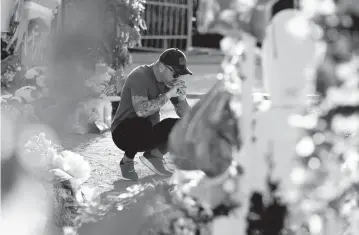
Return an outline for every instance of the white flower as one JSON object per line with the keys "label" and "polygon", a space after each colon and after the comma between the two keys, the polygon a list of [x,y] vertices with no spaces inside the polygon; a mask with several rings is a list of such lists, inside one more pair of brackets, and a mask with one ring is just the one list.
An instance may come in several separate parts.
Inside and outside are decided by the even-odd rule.
{"label": "white flower", "polygon": [[349,177],[350,178],[354,181],[357,181],[359,178],[359,170],[358,172],[359,164],[359,155],[357,151],[353,150],[348,150],[344,155],[345,162],[344,163],[342,166],[341,171],[344,173],[345,177]]}
{"label": "white flower", "polygon": [[354,63],[352,61],[345,63],[338,64],[335,71],[338,78],[342,80],[346,80],[347,76],[352,74],[356,74],[357,66],[352,64]]}
{"label": "white flower", "polygon": [[39,141],[39,137],[36,135],[34,136],[32,136],[30,140],[32,142],[37,143]]}
{"label": "white flower", "polygon": [[312,215],[309,220],[309,229],[312,234],[318,234],[322,233],[323,226],[323,222],[321,217],[318,215]]}
{"label": "white flower", "polygon": [[35,142],[29,141],[25,144],[25,145],[24,147],[29,150],[33,151],[37,150],[39,146]]}
{"label": "white flower", "polygon": [[86,199],[87,200],[91,202],[95,202],[99,197],[101,193],[101,190],[98,188],[94,188],[86,186],[82,186],[81,189],[81,191],[84,195]]}
{"label": "white flower", "polygon": [[230,193],[234,193],[236,190],[236,183],[233,179],[230,179],[226,180],[223,184],[223,188],[225,192]]}
{"label": "white flower", "polygon": [[90,164],[86,161],[84,160],[83,156],[80,155],[76,153],[69,151],[64,151],[60,153],[63,156],[69,167],[66,172],[75,178],[79,184],[81,184],[85,182],[90,176],[91,171]]}
{"label": "white flower", "polygon": [[25,78],[28,79],[32,79],[39,75],[39,73],[36,68],[35,66],[34,68],[32,68],[26,71],[26,73],[24,75]]}
{"label": "white flower", "polygon": [[64,171],[68,171],[70,167],[68,164],[67,160],[66,162],[65,159],[60,155],[55,155],[52,160],[52,164],[54,168],[58,168],[64,170]]}
{"label": "white flower", "polygon": [[72,227],[66,226],[68,227],[64,227],[62,228],[63,230],[63,234],[66,235],[75,235],[77,234],[76,230]]}
{"label": "white flower", "polygon": [[305,170],[301,167],[297,167],[293,169],[290,176],[291,179],[294,184],[300,185],[304,183],[307,177],[306,174],[307,174]]}
{"label": "white flower", "polygon": [[288,119],[288,124],[291,126],[300,128],[311,129],[317,126],[317,121],[318,123],[317,117],[314,115],[308,115],[304,116],[300,115],[291,115]]}
{"label": "white flower", "polygon": [[43,75],[39,76],[36,78],[36,84],[40,87],[44,87],[47,85],[45,83],[46,77]]}
{"label": "white flower", "polygon": [[336,133],[346,133],[351,134],[355,133],[359,131],[359,115],[357,114],[348,116],[348,117],[338,114],[333,117],[331,126],[332,130]]}
{"label": "white flower", "polygon": [[307,157],[311,155],[314,151],[315,150],[315,146],[313,141],[311,137],[307,136],[305,137],[304,137],[297,143],[296,148],[296,152],[299,156],[303,157]]}
{"label": "white flower", "polygon": [[220,41],[220,45],[221,49],[225,54],[230,55],[239,55],[243,53],[244,47],[242,43],[237,39],[230,37],[226,37]]}
{"label": "white flower", "polygon": [[313,170],[317,169],[321,166],[321,162],[318,158],[315,157],[311,158],[308,162],[309,169],[310,168]]}
{"label": "white flower", "polygon": [[299,15],[301,16],[296,16],[291,19],[285,26],[287,31],[292,35],[300,39],[304,39],[308,38],[311,34],[312,30],[312,27],[308,18],[303,15]]}
{"label": "white flower", "polygon": [[320,14],[329,15],[334,14],[336,7],[335,2],[334,4],[333,0],[302,0],[301,3],[301,7],[304,13],[308,14],[309,15]]}
{"label": "white flower", "polygon": [[330,87],[328,90],[328,93],[327,98],[330,104],[331,105],[335,106],[336,105],[353,105],[355,106],[359,104],[359,93],[357,92],[357,88],[352,88],[342,89],[334,87]]}

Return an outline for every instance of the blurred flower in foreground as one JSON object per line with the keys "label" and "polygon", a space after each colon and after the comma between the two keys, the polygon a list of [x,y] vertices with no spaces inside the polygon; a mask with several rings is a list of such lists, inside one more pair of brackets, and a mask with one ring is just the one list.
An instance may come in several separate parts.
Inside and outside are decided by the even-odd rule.
{"label": "blurred flower in foreground", "polygon": [[236,210],[240,205],[239,200],[239,193],[238,182],[242,173],[242,169],[233,162],[226,172],[218,176],[210,178],[204,175],[201,177],[195,177],[195,179],[177,186],[173,185],[168,185],[161,190],[155,200],[155,206],[148,215],[148,219],[141,227],[139,235],[159,234],[168,235],[178,235],[191,234],[206,235],[211,234],[212,223],[223,216],[228,216]]}
{"label": "blurred flower in foreground", "polygon": [[[359,130],[358,65],[358,50],[356,38],[352,36],[358,32],[358,26],[355,22],[358,16],[357,6],[352,5],[353,1],[342,1],[324,0],[318,1],[302,0],[303,12],[308,18],[322,33],[311,35],[323,45],[325,49],[322,57],[318,57],[315,63],[316,75],[315,79],[316,91],[319,96],[318,102],[314,104],[316,111],[316,115],[305,113],[300,117],[290,119],[291,124],[301,129],[302,135],[298,141],[296,150],[298,167],[302,169],[299,174],[297,168],[292,168],[292,174],[298,176],[292,178],[293,188],[292,192],[288,192],[287,196],[294,199],[288,204],[291,208],[290,214],[295,218],[288,225],[300,224],[309,228],[311,234],[323,234],[327,232],[334,234],[358,234],[358,230],[356,216],[358,196],[359,162],[359,140],[357,134]],[[311,125],[304,125],[303,121],[310,116],[314,117]],[[299,179],[309,179],[305,184]],[[292,197],[294,191],[298,196]],[[293,234],[300,231],[294,229]]]}
{"label": "blurred flower in foreground", "polygon": [[219,33],[226,36],[230,36],[240,38],[243,31],[252,35],[261,41],[265,33],[265,29],[270,17],[271,12],[270,9],[271,4],[276,0],[210,0],[208,1],[200,1],[200,2],[197,14],[198,30],[203,33]]}
{"label": "blurred flower in foreground", "polygon": [[328,15],[334,14],[336,7],[335,2],[332,0],[302,0],[301,2],[301,6],[304,12],[310,15],[311,16],[315,14],[319,14]]}
{"label": "blurred flower in foreground", "polygon": [[228,79],[218,81],[208,94],[206,94],[178,124],[171,133],[170,140],[170,147],[174,157],[174,162],[179,169],[188,170],[202,170],[208,177],[214,177],[223,174],[232,163],[234,155],[241,145],[240,139],[239,141],[238,112],[232,104],[237,102],[234,92],[230,88],[225,85]]}
{"label": "blurred flower in foreground", "polygon": [[18,176],[16,181],[9,193],[2,197],[2,207],[1,226],[3,234],[30,235],[34,235],[43,234],[45,227],[48,222],[48,219],[51,214],[50,202],[45,190],[41,184],[35,180],[29,175],[20,173],[22,172],[17,170],[16,175]]}

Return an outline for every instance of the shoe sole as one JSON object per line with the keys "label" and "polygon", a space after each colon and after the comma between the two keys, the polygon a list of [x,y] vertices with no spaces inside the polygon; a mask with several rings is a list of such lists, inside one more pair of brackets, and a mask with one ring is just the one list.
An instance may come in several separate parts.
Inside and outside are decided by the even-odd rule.
{"label": "shoe sole", "polygon": [[123,180],[128,181],[138,181],[138,179],[133,179],[127,178],[122,175],[121,175]]}
{"label": "shoe sole", "polygon": [[159,172],[152,164],[150,161],[148,161],[145,157],[141,156],[139,158],[145,166],[146,166],[151,170],[157,174],[161,176],[169,176],[169,175]]}

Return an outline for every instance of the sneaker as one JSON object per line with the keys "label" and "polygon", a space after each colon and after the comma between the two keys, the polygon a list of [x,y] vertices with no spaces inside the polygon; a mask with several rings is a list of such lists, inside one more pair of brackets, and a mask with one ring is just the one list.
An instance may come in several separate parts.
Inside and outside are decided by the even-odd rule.
{"label": "sneaker", "polygon": [[157,174],[161,176],[171,176],[173,173],[167,170],[164,165],[164,159],[162,158],[155,157],[149,154],[144,154],[144,155],[139,157],[143,164],[147,166],[150,169]]}
{"label": "sneaker", "polygon": [[134,161],[129,162],[125,163],[121,160],[120,164],[121,174],[122,172],[122,177],[126,180],[130,180],[137,181],[138,179],[138,175],[135,170],[134,165]]}

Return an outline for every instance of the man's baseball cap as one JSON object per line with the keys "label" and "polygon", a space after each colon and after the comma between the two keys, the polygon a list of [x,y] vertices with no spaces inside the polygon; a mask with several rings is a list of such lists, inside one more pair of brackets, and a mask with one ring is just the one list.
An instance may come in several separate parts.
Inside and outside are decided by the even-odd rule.
{"label": "man's baseball cap", "polygon": [[177,48],[170,48],[166,50],[160,55],[159,61],[168,66],[169,66],[175,70],[175,72],[181,75],[186,75],[188,74],[193,75],[193,74],[187,67],[187,59],[185,55],[182,51]]}

